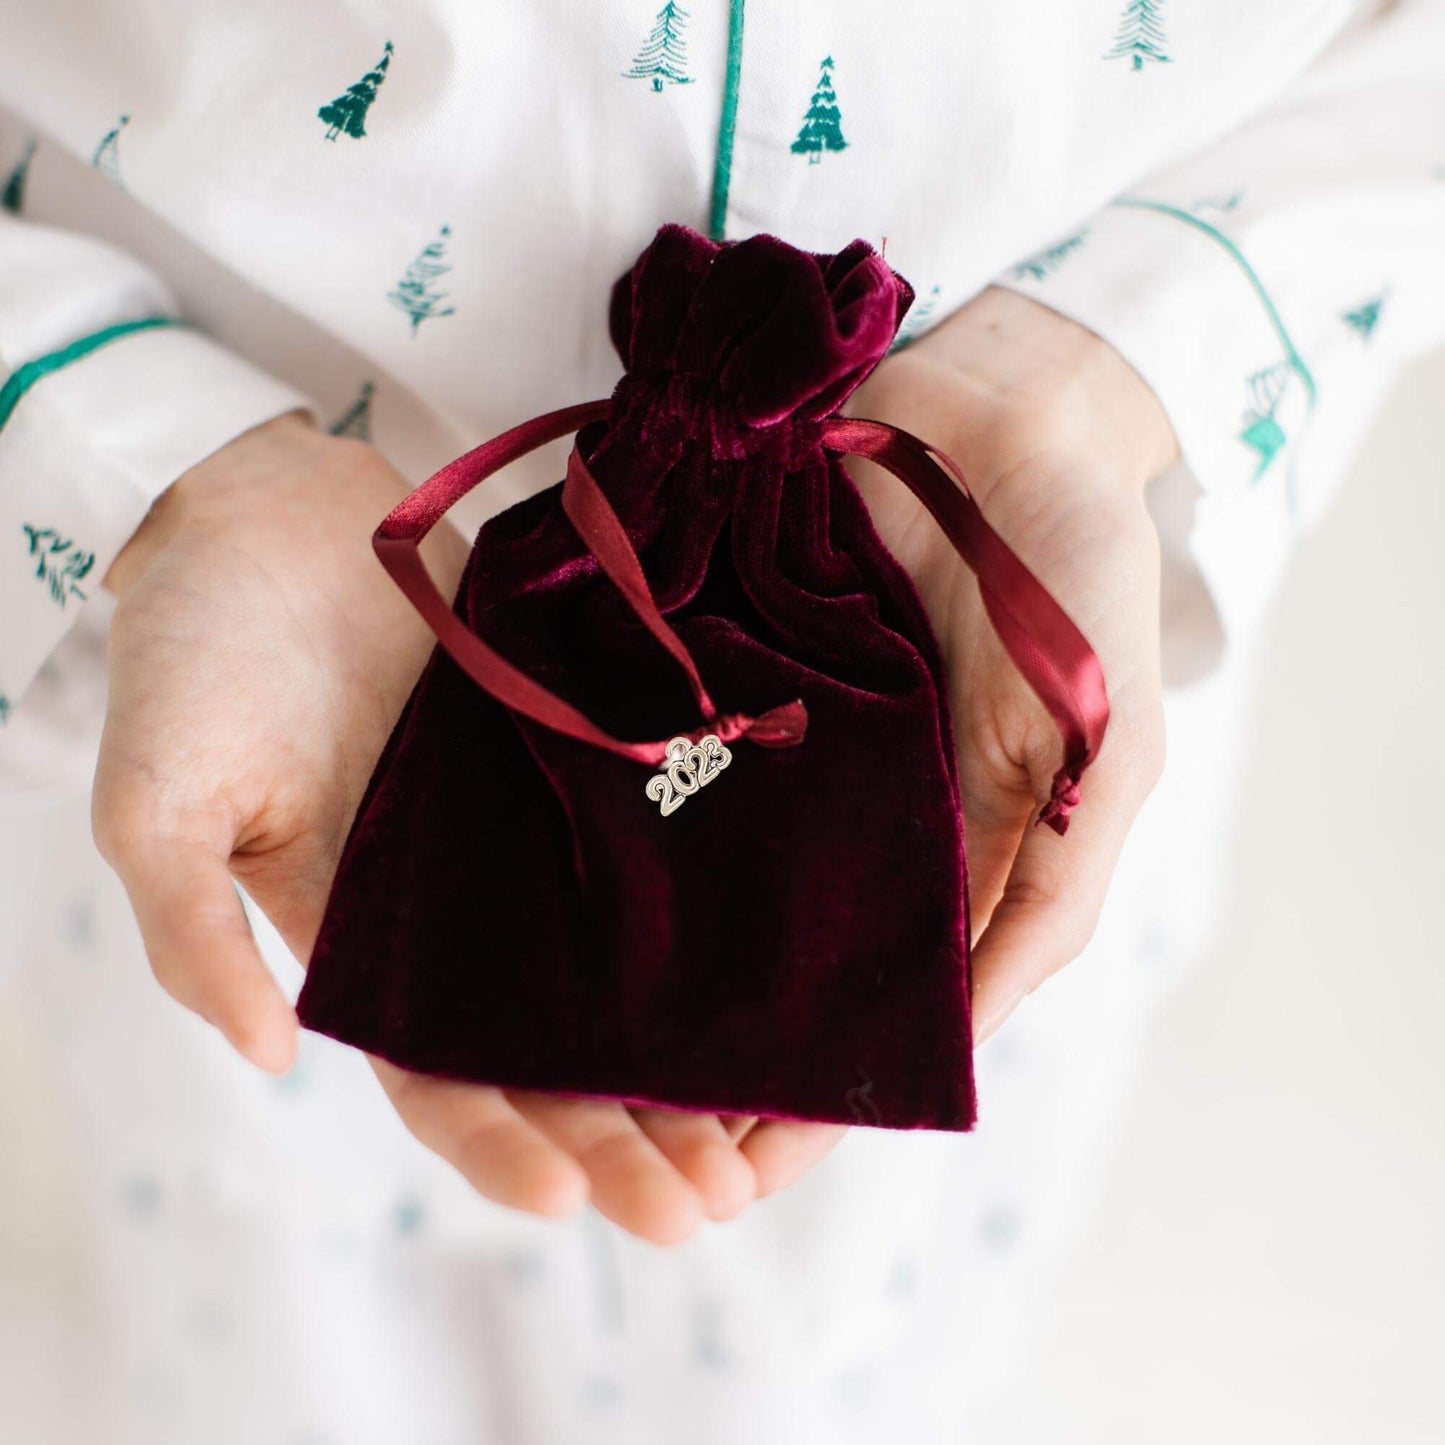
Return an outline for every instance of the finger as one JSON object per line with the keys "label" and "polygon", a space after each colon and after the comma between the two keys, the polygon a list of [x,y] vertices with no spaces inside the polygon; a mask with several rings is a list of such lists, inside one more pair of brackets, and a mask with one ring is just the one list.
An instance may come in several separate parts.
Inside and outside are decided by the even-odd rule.
{"label": "finger", "polygon": [[1036,809],[1031,784],[1015,764],[988,758],[980,748],[970,745],[959,748],[959,780],[967,874],[970,925],[974,942],[983,933],[1005,886],[1025,832]]}
{"label": "finger", "polygon": [[1065,836],[1031,822],[1025,831],[1002,894],[972,955],[972,1004],[976,1045],[991,1035],[1027,994],[1082,952],[1093,933],[1126,834],[1153,780],[1142,786],[1138,774],[1089,773],[1081,786],[1082,799]]}
{"label": "finger", "polygon": [[756,1197],[761,1198],[790,1186],[831,1151],[848,1131],[849,1126],[782,1120],[762,1120],[744,1139],[740,1148],[753,1167],[757,1178]]}
{"label": "finger", "polygon": [[698,1192],[707,1218],[718,1221],[734,1218],[754,1199],[756,1179],[751,1165],[739,1151],[718,1115],[692,1113],[669,1109],[633,1107],[631,1113],[642,1130]]}
{"label": "finger", "polygon": [[758,1122],[758,1116],[723,1114],[719,1117],[730,1140],[735,1144],[739,1143]]}
{"label": "finger", "polygon": [[203,843],[152,838],[111,848],[106,854],[124,884],[156,979],[174,999],[218,1028],[242,1056],[268,1072],[283,1073],[294,1063],[298,1027],[294,1011],[261,958],[225,857]]}
{"label": "finger", "polygon": [[230,869],[251,899],[261,908],[292,954],[303,966],[308,962],[323,920],[339,858],[339,849],[324,847],[304,836],[266,853],[233,853]]}
{"label": "finger", "polygon": [[455,1167],[477,1192],[499,1204],[552,1218],[571,1214],[584,1205],[588,1197],[587,1176],[575,1160],[520,1116],[501,1089],[411,1073],[373,1056],[371,1063],[401,1120],[420,1143]]}
{"label": "finger", "polygon": [[631,1233],[658,1244],[677,1243],[691,1234],[703,1217],[702,1199],[651,1139],[646,1136],[623,1104],[514,1090],[508,1094],[519,1113],[568,1154],[587,1172],[593,1202],[601,1213]]}

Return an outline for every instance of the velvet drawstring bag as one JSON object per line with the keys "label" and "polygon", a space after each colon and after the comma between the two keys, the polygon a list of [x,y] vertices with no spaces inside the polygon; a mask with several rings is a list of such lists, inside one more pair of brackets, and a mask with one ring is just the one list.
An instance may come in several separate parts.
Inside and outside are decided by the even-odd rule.
{"label": "velvet drawstring bag", "polygon": [[[376,551],[440,639],[394,729],[350,829],[298,1006],[303,1024],[411,1070],[481,1082],[708,1112],[962,1131],[974,1123],[964,834],[943,662],[916,589],[878,537],[840,455],[855,452],[890,468],[918,495],[978,577],[987,610],[1010,654],[1061,725],[1064,757],[1040,820],[1062,832],[1108,718],[1103,679],[1088,642],[984,520],[952,462],[903,431],[837,413],[892,344],[914,292],[865,241],[819,256],[766,235],[723,245],[668,224],[613,289],[609,330],[625,369],[610,399],[539,416],[458,458],[413,492],[377,529]],[[575,432],[566,480],[485,523],[450,608],[423,569],[416,544],[459,497],[524,451]]]}

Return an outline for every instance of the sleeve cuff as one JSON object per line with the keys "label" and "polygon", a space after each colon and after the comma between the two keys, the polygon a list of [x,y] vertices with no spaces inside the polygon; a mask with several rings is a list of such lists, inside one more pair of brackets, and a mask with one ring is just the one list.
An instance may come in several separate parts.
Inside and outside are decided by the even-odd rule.
{"label": "sleeve cuff", "polygon": [[1269,294],[1241,250],[1206,217],[1178,207],[1120,202],[1099,212],[1084,229],[1016,265],[996,282],[1079,322],[1109,343],[1147,381],[1167,413],[1179,443],[1182,466],[1196,492],[1190,518],[1173,547],[1201,576],[1227,636],[1248,624],[1280,579],[1297,528],[1294,471],[1298,447],[1314,405],[1315,383]]}
{"label": "sleeve cuff", "polygon": [[0,721],[13,708],[156,498],[180,475],[245,431],[288,411],[314,408],[305,396],[187,326],[165,326],[124,335],[40,379],[22,396],[0,431],[0,649]]}
{"label": "sleeve cuff", "polygon": [[1312,401],[1313,381],[1299,360],[1270,300],[1241,253],[1210,221],[1182,209],[1122,203],[1099,212],[1083,230],[1019,264],[995,283],[1028,296],[1089,328],[1112,345],[1154,390],[1173,425],[1183,460],[1209,502],[1236,500],[1266,476],[1284,470],[1283,449],[1300,428]]}

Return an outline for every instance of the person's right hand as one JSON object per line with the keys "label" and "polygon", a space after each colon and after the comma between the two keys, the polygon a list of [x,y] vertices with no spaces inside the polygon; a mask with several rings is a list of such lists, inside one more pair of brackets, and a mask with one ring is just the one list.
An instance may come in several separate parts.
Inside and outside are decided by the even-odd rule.
{"label": "person's right hand", "polygon": [[[309,957],[347,830],[379,753],[433,645],[433,636],[377,563],[370,546],[371,530],[408,490],[405,482],[370,445],[328,436],[297,414],[255,428],[188,472],[165,493],[105,577],[119,600],[111,628],[109,702],[93,796],[95,840],[126,886],[156,977],[177,1000],[215,1025],[252,1063],[280,1073],[293,1061],[298,1025],[293,1011],[262,961],[233,882],[239,880],[302,961]],[[720,1118],[424,1078],[374,1059],[377,1075],[411,1132],[494,1201],[543,1215],[568,1214],[589,1200],[627,1230],[660,1243],[682,1239],[703,1217],[730,1218],[762,1189],[777,1188],[808,1161],[765,1156],[735,1141]],[[445,590],[456,586],[467,551],[456,531],[441,525],[424,545],[430,567]]]}

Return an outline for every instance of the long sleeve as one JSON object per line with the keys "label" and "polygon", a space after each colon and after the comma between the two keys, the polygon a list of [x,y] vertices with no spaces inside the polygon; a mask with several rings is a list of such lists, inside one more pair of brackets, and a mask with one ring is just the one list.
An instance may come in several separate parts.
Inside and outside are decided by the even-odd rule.
{"label": "long sleeve", "polygon": [[[1401,362],[1445,339],[1445,2],[1401,0],[1355,22],[1271,107],[1199,155],[1137,184],[1074,230],[1006,272],[999,281],[1079,321],[1109,341],[1153,387],[1174,423],[1184,462],[1199,490],[1192,549],[1208,581],[1232,574],[1231,586],[1213,589],[1227,614],[1232,591],[1242,616],[1289,548],[1279,544],[1322,508],[1350,457],[1353,445]],[[1257,561],[1257,586],[1234,584]]]}
{"label": "long sleeve", "polygon": [[175,299],[161,279],[134,259],[89,236],[52,229],[0,212],[0,533],[0,718],[15,709],[41,666],[63,638],[157,495],[187,469],[253,425],[308,403],[303,395],[181,323]]}

